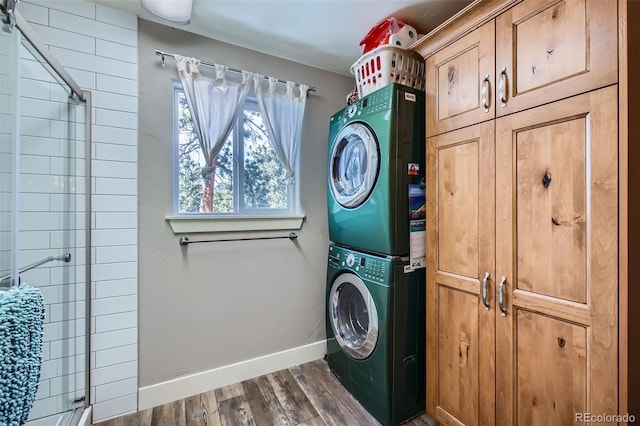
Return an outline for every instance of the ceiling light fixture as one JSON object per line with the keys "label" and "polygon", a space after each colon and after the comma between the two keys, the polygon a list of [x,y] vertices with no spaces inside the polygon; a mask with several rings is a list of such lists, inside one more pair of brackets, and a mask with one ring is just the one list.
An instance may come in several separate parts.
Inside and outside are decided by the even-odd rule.
{"label": "ceiling light fixture", "polygon": [[192,0],[139,0],[142,8],[163,19],[174,23],[183,24],[189,24],[191,19],[192,7]]}

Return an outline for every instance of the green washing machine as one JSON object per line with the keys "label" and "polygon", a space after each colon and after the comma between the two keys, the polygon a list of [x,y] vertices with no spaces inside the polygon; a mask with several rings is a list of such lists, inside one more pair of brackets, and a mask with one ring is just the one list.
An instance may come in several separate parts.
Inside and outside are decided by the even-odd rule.
{"label": "green washing machine", "polygon": [[408,184],[421,184],[425,175],[425,99],[424,92],[399,84],[390,84],[371,93],[333,115],[330,122],[328,161],[328,213],[329,239],[337,244],[375,253],[398,255],[409,254],[409,221]]}
{"label": "green washing machine", "polygon": [[384,426],[397,425],[425,411],[425,269],[410,270],[407,259],[393,256],[378,256],[331,244],[329,248],[327,276],[327,312],[326,319],[327,341],[327,358],[330,369],[352,395]]}

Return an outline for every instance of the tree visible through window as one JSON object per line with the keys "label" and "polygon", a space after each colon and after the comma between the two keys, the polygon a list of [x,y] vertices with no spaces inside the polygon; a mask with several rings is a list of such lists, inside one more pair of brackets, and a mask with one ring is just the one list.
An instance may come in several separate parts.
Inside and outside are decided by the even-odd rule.
{"label": "tree visible through window", "polygon": [[[255,102],[247,99],[239,119],[214,162],[213,180],[208,183],[202,178],[201,171],[206,162],[193,128],[193,124],[183,91],[176,88],[177,134],[177,209],[178,213],[249,214],[280,214],[290,212],[292,193],[291,186],[286,184],[284,169],[277,158],[268,138],[261,115]],[[212,206],[207,208],[207,196],[212,197]]]}

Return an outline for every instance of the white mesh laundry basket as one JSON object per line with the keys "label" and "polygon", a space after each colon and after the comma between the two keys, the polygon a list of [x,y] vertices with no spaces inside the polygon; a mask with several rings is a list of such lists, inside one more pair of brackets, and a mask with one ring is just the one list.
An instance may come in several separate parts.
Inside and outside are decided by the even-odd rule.
{"label": "white mesh laundry basket", "polygon": [[351,67],[350,71],[355,77],[359,97],[362,97],[386,85],[393,83],[398,83],[421,90],[425,88],[425,66],[423,58],[417,53],[389,45],[383,45],[366,53],[355,63]]}

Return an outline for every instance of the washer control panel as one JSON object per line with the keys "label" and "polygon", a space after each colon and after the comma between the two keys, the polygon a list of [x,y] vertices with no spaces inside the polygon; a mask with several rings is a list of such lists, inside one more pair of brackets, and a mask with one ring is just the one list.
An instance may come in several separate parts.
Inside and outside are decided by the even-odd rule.
{"label": "washer control panel", "polygon": [[384,282],[389,272],[391,261],[390,259],[362,253],[350,250],[342,247],[329,246],[329,262],[339,268],[351,270],[362,278],[381,283]]}
{"label": "washer control panel", "polygon": [[348,253],[346,257],[346,262],[347,266],[352,267],[354,266],[355,262],[355,257],[353,253]]}

